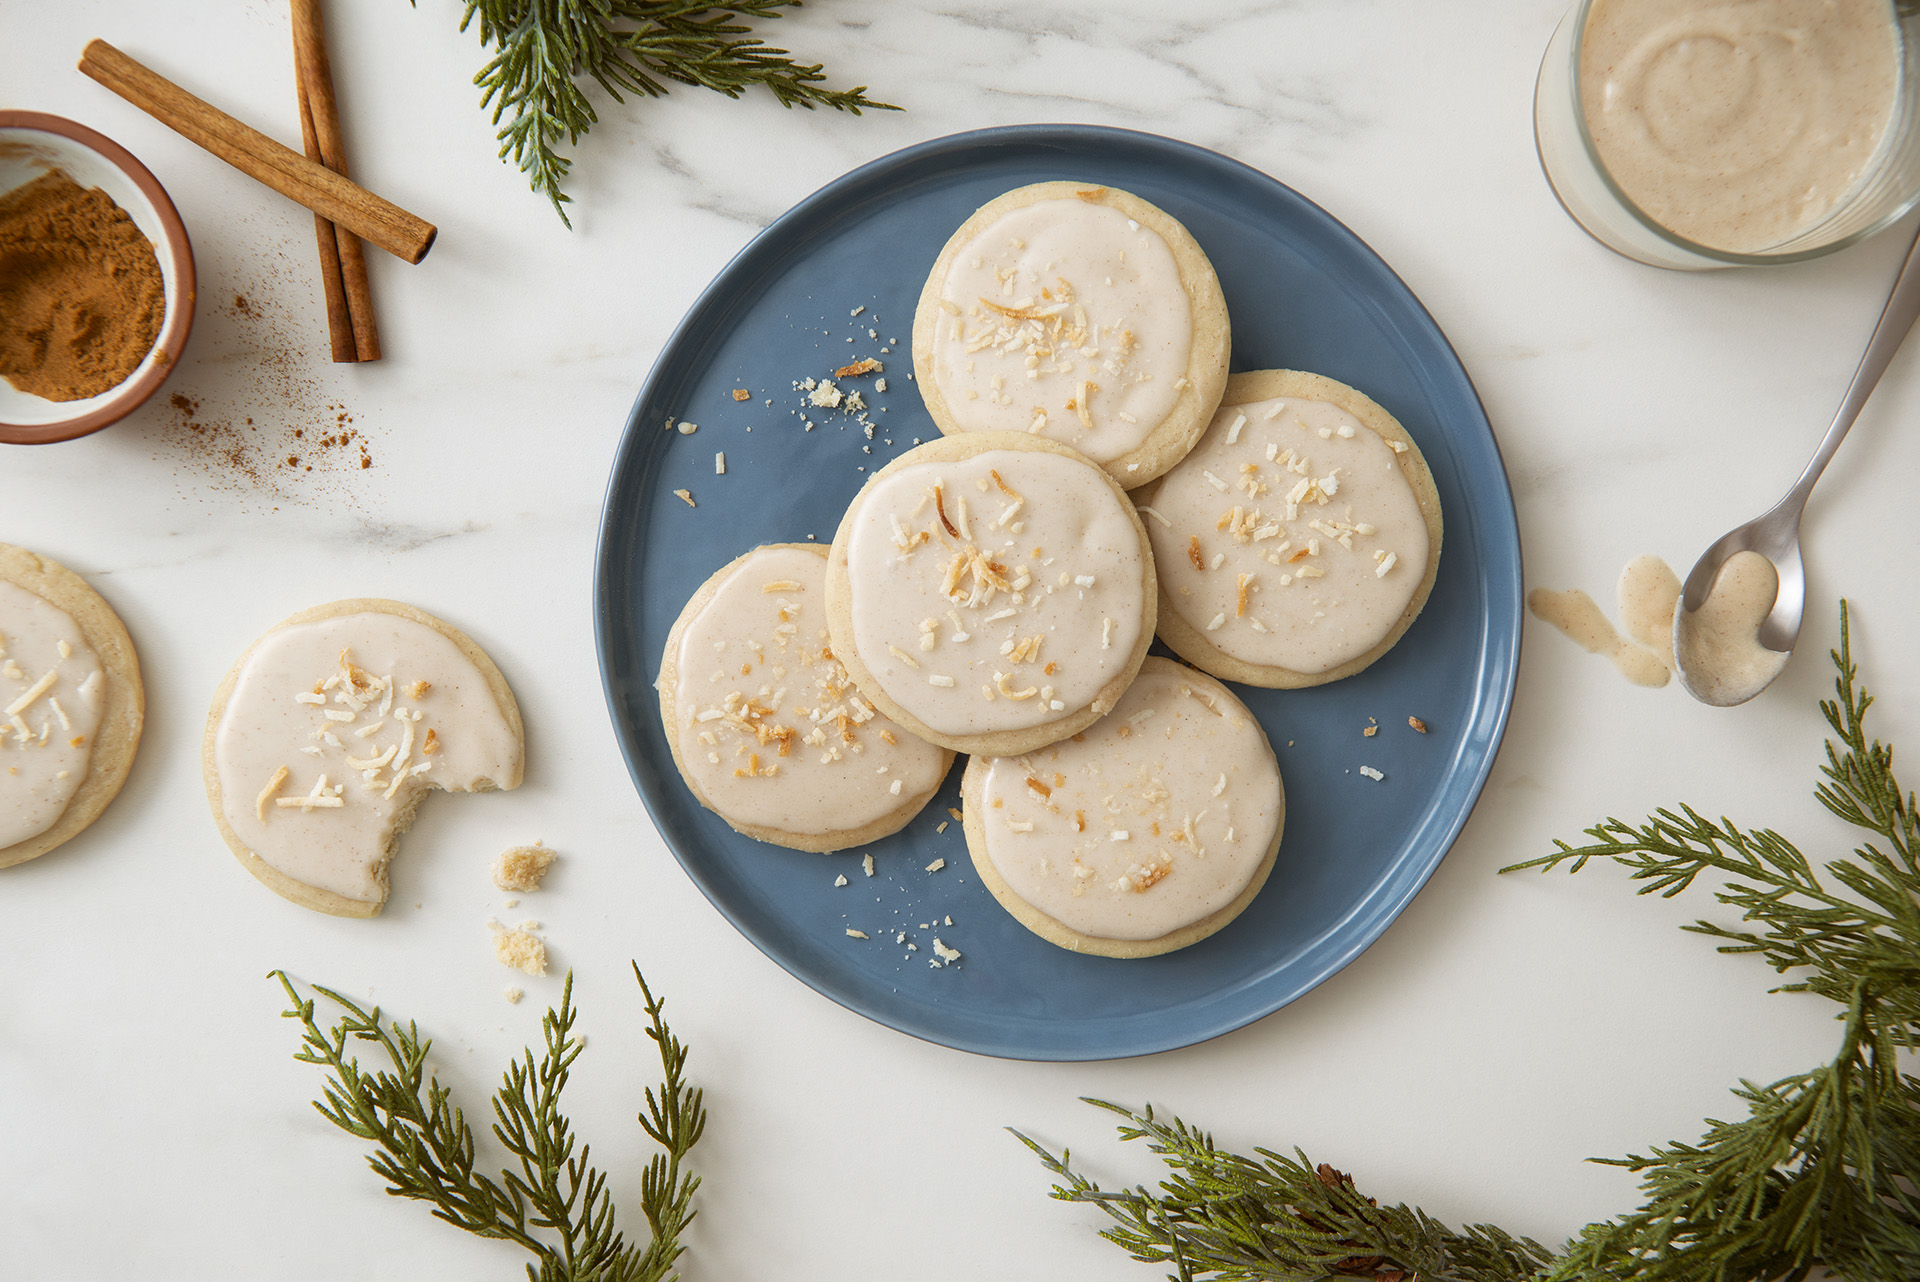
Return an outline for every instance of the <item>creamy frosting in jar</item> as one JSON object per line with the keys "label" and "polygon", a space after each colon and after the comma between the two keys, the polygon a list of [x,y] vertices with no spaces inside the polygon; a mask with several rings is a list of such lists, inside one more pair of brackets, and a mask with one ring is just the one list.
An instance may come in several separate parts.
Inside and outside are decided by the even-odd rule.
{"label": "creamy frosting in jar", "polygon": [[1104,465],[1136,449],[1173,408],[1183,389],[1194,335],[1191,308],[1173,251],[1158,233],[1105,204],[1065,197],[1010,209],[958,250],[940,286],[940,310],[931,347],[933,376],[957,425],[966,430],[1034,431],[1072,446]]}
{"label": "creamy frosting in jar", "polygon": [[683,628],[674,660],[674,730],[680,762],[700,797],[733,822],[811,836],[861,828],[936,790],[951,758],[895,724],[859,695],[828,643],[824,597],[827,557],[805,548],[772,546],[748,554]]}
{"label": "creamy frosting in jar", "polygon": [[522,747],[517,729],[502,710],[486,675],[450,638],[428,625],[394,614],[373,611],[320,618],[277,628],[259,640],[242,661],[212,739],[224,821],[249,851],[294,881],[356,901],[380,903],[386,891],[385,857],[397,831],[405,827],[428,786],[455,792],[515,786],[521,774]]}
{"label": "creamy frosting in jar", "polygon": [[73,619],[42,596],[0,579],[0,850],[52,828],[84,780],[104,707],[105,671]]}
{"label": "creamy frosting in jar", "polygon": [[938,734],[960,736],[1040,726],[1083,710],[1132,663],[1146,608],[1146,568],[1137,523],[1126,501],[1095,467],[1065,454],[1034,450],[989,450],[961,460],[914,463],[877,477],[857,501],[845,529],[852,635],[860,662],[894,702]]}
{"label": "creamy frosting in jar", "polygon": [[980,796],[986,854],[1013,894],[1072,930],[1101,939],[1154,940],[1225,909],[1241,894],[1261,867],[1282,819],[1281,780],[1264,733],[1246,709],[1221,686],[1170,661],[1151,658],[1112,712],[1080,735],[1020,757],[990,759]]}
{"label": "creamy frosting in jar", "polygon": [[1899,71],[1896,20],[1889,0],[1595,0],[1588,13],[1577,70],[1581,107],[1593,145],[1609,174],[1635,205],[1661,226],[1700,245],[1737,252],[1758,252],[1781,244],[1827,217],[1853,191],[1877,151],[1894,112]]}
{"label": "creamy frosting in jar", "polygon": [[1163,593],[1176,612],[1222,652],[1245,663],[1317,675],[1365,654],[1386,638],[1411,602],[1427,572],[1429,529],[1392,445],[1340,407],[1323,401],[1283,398],[1221,407],[1196,448],[1164,477],[1143,510]]}

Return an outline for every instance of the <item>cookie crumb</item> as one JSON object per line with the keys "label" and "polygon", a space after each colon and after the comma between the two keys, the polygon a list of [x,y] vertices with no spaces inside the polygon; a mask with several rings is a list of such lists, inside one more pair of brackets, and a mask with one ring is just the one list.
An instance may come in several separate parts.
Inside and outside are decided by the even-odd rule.
{"label": "cookie crumb", "polygon": [[494,937],[494,945],[497,959],[504,965],[534,976],[546,975],[547,954],[544,942],[524,928],[498,931]]}
{"label": "cookie crumb", "polygon": [[532,892],[538,890],[557,853],[537,842],[530,846],[515,846],[501,853],[493,863],[492,876],[495,886],[502,890],[518,892]]}
{"label": "cookie crumb", "polygon": [[744,388],[737,388],[732,391],[732,398],[737,402],[744,402],[751,399],[751,392]]}
{"label": "cookie crumb", "polygon": [[503,989],[503,994],[509,1004],[518,1004],[524,994],[520,988],[512,986]]}

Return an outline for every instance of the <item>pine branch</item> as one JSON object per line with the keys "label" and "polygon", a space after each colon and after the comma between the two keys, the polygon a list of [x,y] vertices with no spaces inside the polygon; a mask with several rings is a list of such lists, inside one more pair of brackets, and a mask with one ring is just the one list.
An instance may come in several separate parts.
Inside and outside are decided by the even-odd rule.
{"label": "pine branch", "polygon": [[830,89],[822,65],[797,63],[787,50],[766,45],[747,24],[754,19],[776,19],[802,0],[741,0],[717,5],[705,0],[466,0],[460,31],[476,23],[479,40],[493,54],[473,80],[497,130],[501,156],[527,175],[532,189],[547,196],[565,225],[572,226],[563,205],[571,201],[561,187],[572,165],[559,148],[575,145],[600,119],[580,79],[596,84],[619,103],[624,93],[660,97],[675,83],[709,89],[735,99],[751,88],[764,88],[784,107],[825,107],[859,116],[864,110],[899,110],[867,97],[864,85],[848,90]]}
{"label": "pine branch", "polygon": [[1179,1121],[1161,1122],[1150,1107],[1139,1113],[1105,1100],[1086,1101],[1121,1116],[1121,1140],[1144,1140],[1171,1172],[1154,1193],[1142,1187],[1109,1193],[1071,1168],[1066,1150],[1057,1157],[1023,1133],[1013,1132],[1062,1183],[1052,1189],[1054,1199],[1096,1205],[1116,1222],[1100,1233],[1139,1261],[1175,1265],[1168,1278],[1186,1282],[1202,1275],[1224,1282],[1313,1282],[1358,1277],[1429,1282],[1519,1282],[1534,1277],[1554,1256],[1539,1244],[1480,1224],[1458,1232],[1405,1204],[1387,1209],[1357,1191],[1350,1177],[1297,1151],[1292,1157],[1257,1148],[1258,1161],[1216,1148],[1210,1136]]}
{"label": "pine branch", "polygon": [[[666,1029],[656,1000],[635,966],[654,1040],[660,1048],[665,1080],[658,1100],[650,1087],[642,1126],[668,1153],[654,1156],[642,1181],[642,1200],[651,1233],[645,1246],[629,1245],[620,1231],[606,1174],[592,1165],[588,1145],[578,1146],[560,1095],[583,1046],[571,1033],[578,1014],[571,1004],[572,975],[568,975],[558,1010],[549,1009],[543,1019],[543,1052],[537,1060],[531,1048],[510,1065],[493,1097],[494,1135],[518,1167],[502,1170],[498,1181],[476,1171],[474,1134],[448,1090],[427,1074],[425,1064],[431,1045],[411,1022],[403,1026],[325,987],[313,988],[343,1011],[332,1030],[321,1029],[312,997],[303,998],[285,972],[274,971],[293,1006],[282,1016],[300,1020],[304,1035],[295,1059],[329,1071],[316,1111],[340,1129],[379,1146],[367,1160],[392,1195],[429,1202],[436,1217],[483,1237],[513,1240],[535,1257],[526,1272],[533,1282],[660,1282],[684,1250],[679,1238],[694,1216],[690,1203],[699,1180],[681,1167],[705,1126],[701,1095],[684,1083],[685,1047]],[[391,1067],[367,1073],[349,1053],[349,1041],[373,1042]]]}

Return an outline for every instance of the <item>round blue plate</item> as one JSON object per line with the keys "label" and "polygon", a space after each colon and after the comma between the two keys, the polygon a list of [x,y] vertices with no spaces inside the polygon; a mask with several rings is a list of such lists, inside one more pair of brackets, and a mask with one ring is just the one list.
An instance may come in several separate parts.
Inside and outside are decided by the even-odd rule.
{"label": "round blue plate", "polygon": [[[1219,1035],[1273,1012],[1335,973],[1379,936],[1420,889],[1458,834],[1483,786],[1510,712],[1522,615],[1520,549],[1511,491],[1488,421],[1460,361],[1421,304],[1375,253],[1323,210],[1264,174],[1204,149],[1150,135],[1086,126],[1023,126],[960,134],[896,152],[830,183],[763,231],[721,272],[669,340],[637,398],[611,474],[598,549],[595,626],[607,698],[622,751],[646,807],[688,874],[732,925],[801,981],[841,1005],[915,1037],[973,1052],[1025,1059],[1090,1060],[1165,1051]],[[1446,526],[1438,581],[1421,617],[1395,649],[1359,676],[1304,692],[1237,689],[1266,727],[1280,759],[1288,802],[1284,840],[1266,889],[1234,923],[1201,944],[1158,958],[1124,961],[1071,954],[1025,931],[980,886],[948,806],[957,806],[958,764],[940,797],[901,833],[863,849],[828,856],[786,850],[745,839],[696,803],[674,769],[651,685],[676,614],[706,577],[737,554],[766,541],[830,541],[843,510],[873,468],[936,432],[910,379],[911,315],[928,269],[950,233],[979,205],[1011,188],[1052,178],[1114,185],[1142,195],[1184,223],[1220,270],[1233,328],[1233,369],[1300,368],[1353,384],[1392,411],[1421,445],[1438,485]],[[800,383],[867,356],[884,362],[884,392],[872,376],[840,381],[864,389],[871,440],[853,412],[809,405]],[[935,937],[964,956],[935,967]],[[699,424],[697,435],[665,430],[670,418]]]}

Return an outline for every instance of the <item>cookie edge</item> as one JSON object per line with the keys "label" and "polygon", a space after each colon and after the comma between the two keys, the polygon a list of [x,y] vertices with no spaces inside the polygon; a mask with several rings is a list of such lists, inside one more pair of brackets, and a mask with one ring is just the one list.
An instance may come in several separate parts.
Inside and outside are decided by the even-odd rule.
{"label": "cookie edge", "polygon": [[108,675],[107,698],[84,780],[50,827],[0,850],[0,869],[26,863],[62,846],[92,825],[119,794],[131,770],[144,729],[145,696],[136,649],[120,615],[83,577],[63,565],[20,546],[0,543],[0,578],[34,594],[70,616]]}

